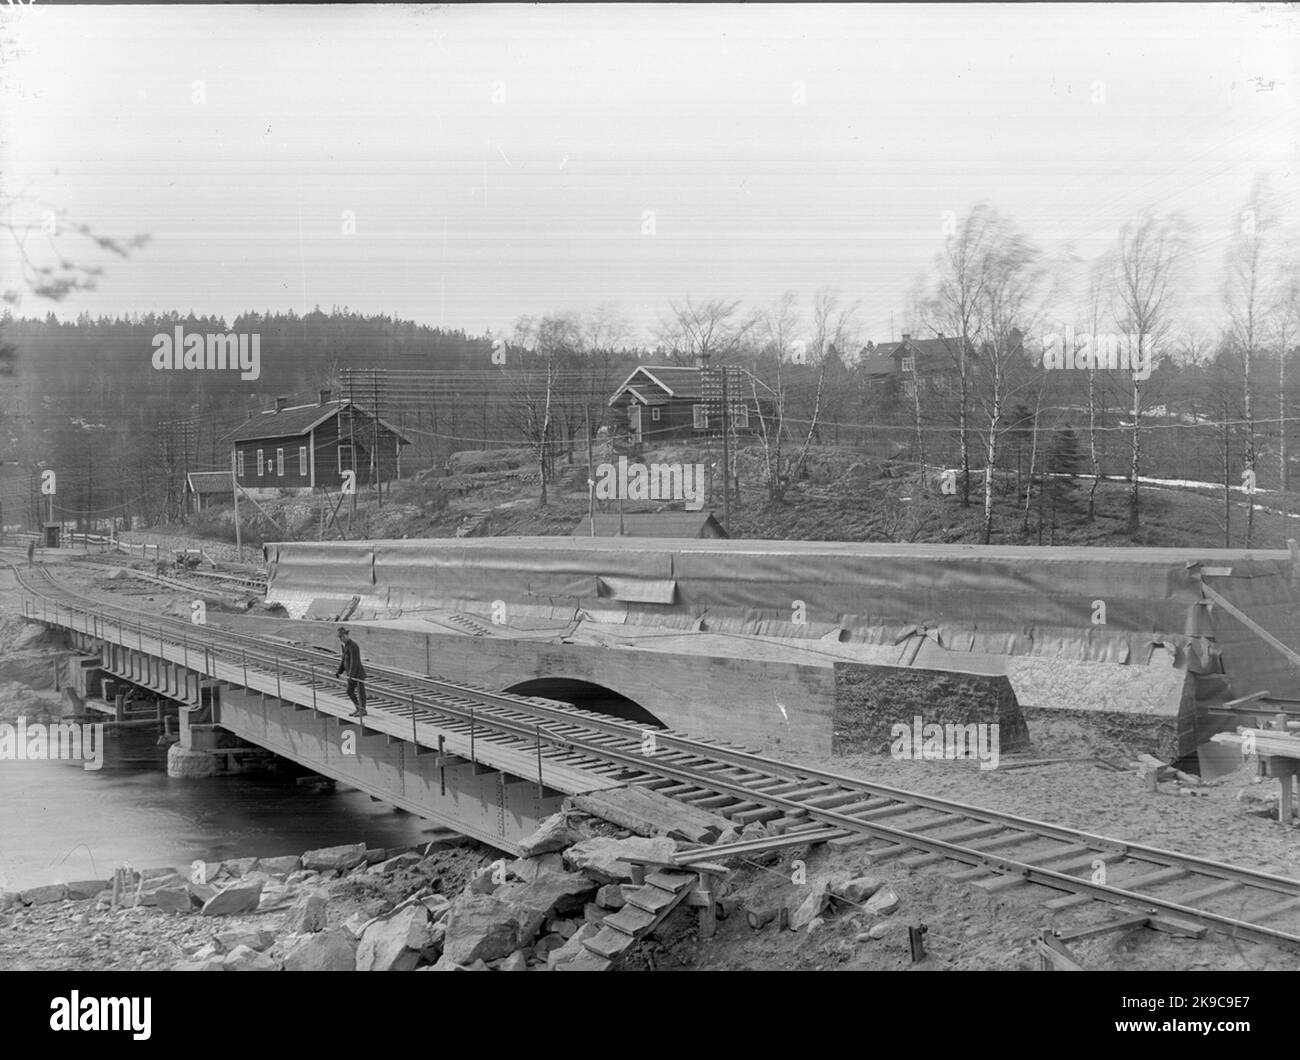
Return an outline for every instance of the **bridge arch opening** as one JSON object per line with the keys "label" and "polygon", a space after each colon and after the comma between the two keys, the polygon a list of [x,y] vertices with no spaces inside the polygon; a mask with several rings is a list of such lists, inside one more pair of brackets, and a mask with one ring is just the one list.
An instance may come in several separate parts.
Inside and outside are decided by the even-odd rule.
{"label": "bridge arch opening", "polygon": [[549,677],[526,680],[505,690],[512,693],[553,699],[569,703],[580,708],[610,715],[625,720],[658,728],[667,728],[666,724],[631,698],[599,684],[577,679]]}

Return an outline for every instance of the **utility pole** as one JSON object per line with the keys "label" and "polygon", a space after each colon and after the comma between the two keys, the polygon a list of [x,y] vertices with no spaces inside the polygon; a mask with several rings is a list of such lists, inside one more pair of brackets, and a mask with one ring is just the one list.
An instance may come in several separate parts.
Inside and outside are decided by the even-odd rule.
{"label": "utility pole", "polygon": [[729,534],[731,528],[730,513],[730,450],[728,426],[730,418],[728,390],[728,368],[724,365],[722,369],[722,379],[721,383],[722,405],[723,461],[724,525]]}
{"label": "utility pole", "polygon": [[238,560],[242,563],[243,559],[242,552],[242,543],[239,512],[239,486],[236,476],[236,454],[238,447],[237,441],[231,452],[231,467],[232,493],[234,501],[234,517]]}
{"label": "utility pole", "polygon": [[[585,411],[586,425],[586,441],[588,473],[589,507],[589,526],[590,536],[594,536],[594,522],[595,502],[594,487],[595,483],[594,476],[594,462],[590,414],[590,410],[588,407]],[[0,531],[2,531],[2,523],[0,523]]]}

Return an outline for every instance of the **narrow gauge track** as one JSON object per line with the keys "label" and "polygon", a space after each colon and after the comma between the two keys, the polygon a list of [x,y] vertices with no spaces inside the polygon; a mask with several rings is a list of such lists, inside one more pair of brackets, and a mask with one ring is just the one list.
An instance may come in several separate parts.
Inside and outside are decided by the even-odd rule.
{"label": "narrow gauge track", "polygon": [[[640,725],[550,700],[482,690],[400,670],[371,665],[367,684],[371,701],[385,714],[436,724],[445,730],[536,753],[541,758],[645,787],[744,824],[762,820],[791,844],[812,842],[863,843],[874,864],[897,858],[909,869],[950,860],[966,866],[948,878],[971,881],[994,893],[1031,881],[1065,893],[1046,905],[1061,910],[1096,900],[1121,907],[1127,913],[1168,914],[1240,939],[1300,946],[1300,880],[1081,831],[772,759],[738,746]],[[109,623],[129,635],[133,626],[173,645],[190,645],[212,658],[237,656],[247,668],[313,687],[331,687],[317,669],[324,656],[320,650],[289,645],[270,646],[258,638],[91,600],[61,585],[42,567],[43,588],[37,589],[13,566],[16,579],[43,609],[62,608],[65,624],[94,633],[97,623]],[[679,863],[738,855],[772,845],[771,839],[679,853]],[[654,733],[651,750],[642,742],[647,731]]]}

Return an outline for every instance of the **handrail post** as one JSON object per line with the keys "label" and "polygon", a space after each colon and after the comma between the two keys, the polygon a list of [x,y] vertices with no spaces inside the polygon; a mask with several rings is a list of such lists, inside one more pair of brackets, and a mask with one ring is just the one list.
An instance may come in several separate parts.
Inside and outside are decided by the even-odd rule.
{"label": "handrail post", "polygon": [[540,800],[543,796],[544,792],[542,750],[542,744],[540,732],[540,722],[536,727],[537,751],[538,781],[538,796]]}
{"label": "handrail post", "polygon": [[416,709],[414,693],[410,693],[410,697],[412,728],[412,739],[415,752],[418,757],[418,736],[416,720]]}
{"label": "handrail post", "polygon": [[276,677],[277,697],[278,701],[282,702],[281,695],[281,687],[278,651],[275,656]]}
{"label": "handrail post", "polygon": [[477,765],[476,752],[476,744],[475,739],[476,735],[475,724],[475,716],[474,707],[470,708],[470,739],[471,761],[474,765]]}
{"label": "handrail post", "polygon": [[313,711],[315,711],[317,707],[317,694],[315,670],[315,665],[313,661],[310,667],[310,674],[312,689],[312,703]]}
{"label": "handrail post", "polygon": [[246,647],[241,645],[241,653],[243,669],[244,684],[244,688],[248,689],[248,673],[247,668]]}

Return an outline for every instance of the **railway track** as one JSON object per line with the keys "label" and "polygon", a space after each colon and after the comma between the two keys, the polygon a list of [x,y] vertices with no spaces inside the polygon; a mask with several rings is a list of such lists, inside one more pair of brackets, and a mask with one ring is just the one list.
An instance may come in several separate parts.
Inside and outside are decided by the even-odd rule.
{"label": "railway track", "polygon": [[[761,839],[682,851],[676,859],[680,865],[737,857],[782,845],[822,842],[859,845],[875,864],[895,861],[910,869],[951,862],[949,876],[994,893],[1036,883],[1060,893],[1045,904],[1055,912],[1097,901],[1118,907],[1125,915],[1156,914],[1246,940],[1300,947],[1300,880],[1086,832],[773,759],[735,745],[641,725],[546,699],[487,691],[400,670],[371,665],[367,686],[372,713],[431,724],[445,731],[535,754],[538,760],[637,785],[730,819],[739,827],[751,822],[764,822],[770,835]],[[322,676],[321,661],[334,662],[334,652],[298,645],[274,645],[233,631],[204,627],[81,596],[41,569],[39,586],[15,566],[14,575],[32,598],[36,616],[94,634],[112,628],[128,642],[132,631],[194,652],[195,665],[238,660],[245,670],[312,687],[336,687]]]}

